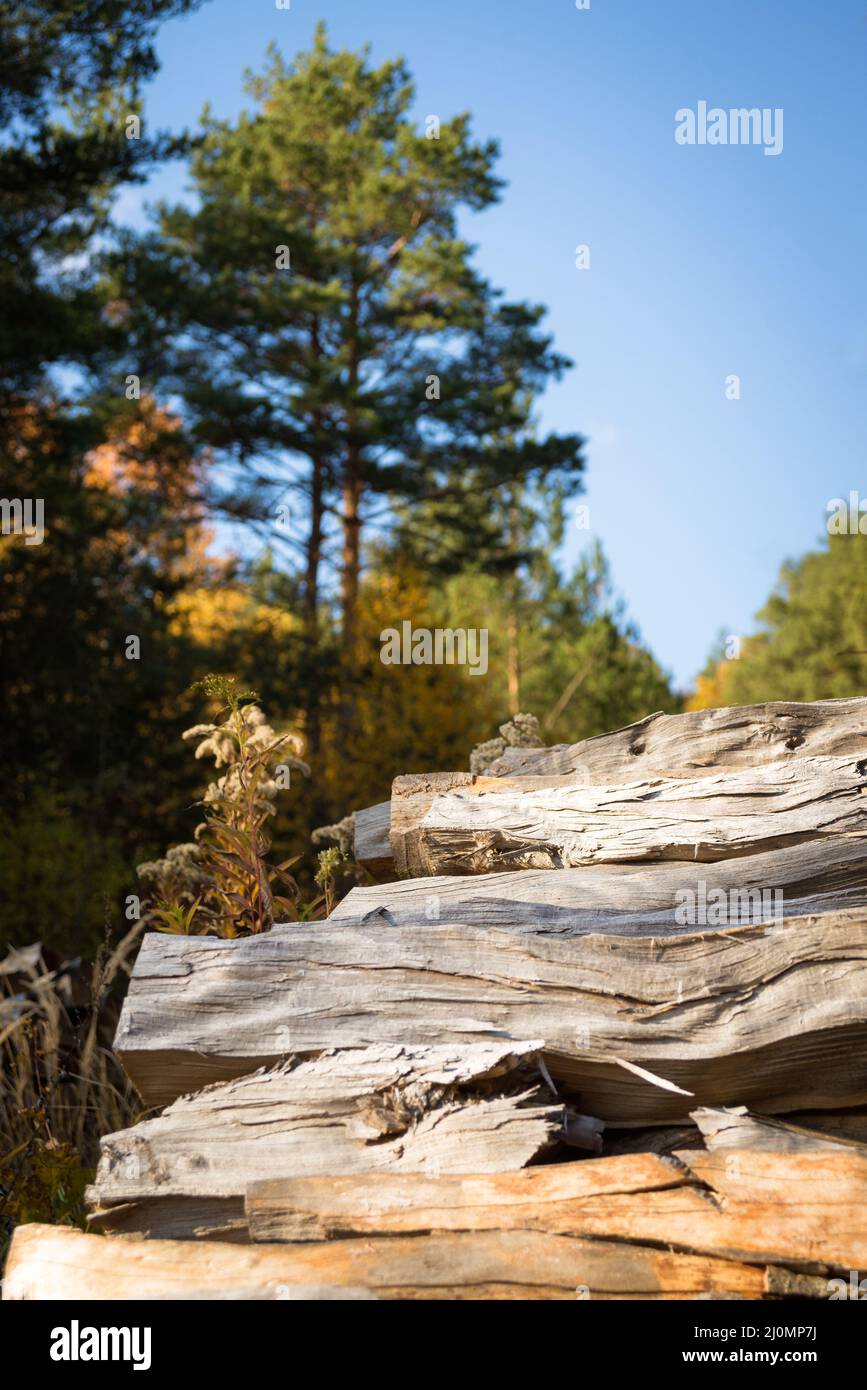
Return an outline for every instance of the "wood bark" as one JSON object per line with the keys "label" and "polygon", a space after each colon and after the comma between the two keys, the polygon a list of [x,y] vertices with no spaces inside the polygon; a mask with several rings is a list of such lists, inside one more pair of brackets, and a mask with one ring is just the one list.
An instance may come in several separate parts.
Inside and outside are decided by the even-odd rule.
{"label": "wood bark", "polygon": [[534,869],[564,869],[590,864],[663,860],[712,862],[820,840],[831,834],[863,833],[867,827],[865,764],[852,754],[842,758],[812,757],[694,778],[660,778],[606,787],[581,787],[568,778],[477,778],[436,791],[408,792],[405,778],[398,778],[393,789],[391,845],[398,874],[409,877]]}
{"label": "wood bark", "polygon": [[62,1227],[33,1224],[18,1227],[13,1238],[6,1267],[4,1298],[10,1300],[123,1300],[231,1297],[289,1299],[321,1289],[314,1296],[364,1295],[363,1290],[386,1299],[516,1300],[760,1298],[793,1295],[827,1297],[827,1279],[780,1268],[597,1240],[584,1240],[533,1231],[484,1231],[408,1237],[392,1236],[294,1244],[235,1245],[205,1241],[142,1241],[106,1238]]}
{"label": "wood bark", "polygon": [[120,1020],[115,1048],[146,1101],[161,1104],[210,1081],[240,1075],[288,1056],[388,1044],[436,1046],[446,1036],[457,1051],[480,1041],[542,1039],[544,1061],[563,1095],[578,1095],[581,1111],[614,1124],[677,1123],[698,1106],[746,1105],[766,1113],[867,1105],[867,912],[854,911],[681,936],[561,936],[436,923],[399,931],[378,918],[350,931],[338,925],[282,928],[241,941],[149,935],[143,942]]}
{"label": "wood bark", "polygon": [[239,1236],[237,1203],[254,1177],[401,1170],[446,1172],[501,1171],[522,1167],[568,1139],[576,1121],[544,1082],[536,1060],[537,1045],[493,1042],[459,1047],[389,1046],[324,1053],[305,1063],[259,1071],[179,1099],[160,1115],[104,1138],[94,1184],[87,1190],[92,1222],[102,1228],[162,1236],[181,1234],[178,1224],[186,1219],[189,1229],[226,1227],[229,1239]]}

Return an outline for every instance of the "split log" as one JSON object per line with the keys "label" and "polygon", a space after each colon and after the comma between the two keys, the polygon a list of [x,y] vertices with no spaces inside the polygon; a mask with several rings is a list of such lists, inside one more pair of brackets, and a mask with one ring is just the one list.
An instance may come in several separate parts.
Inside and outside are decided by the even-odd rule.
{"label": "split log", "polygon": [[107,1235],[165,1239],[218,1241],[240,1244],[249,1243],[250,1237],[243,1197],[154,1195],[153,1183],[144,1175],[141,1185],[142,1195],[132,1200],[102,1202],[98,1181],[86,1190],[90,1205],[87,1215],[88,1228]]}
{"label": "split log", "polygon": [[[692,778],[725,770],[763,766],[776,759],[788,764],[808,755],[867,755],[867,700],[859,698],[802,703],[780,702],[669,715],[658,712],[626,727],[573,744],[536,749],[510,747],[485,771],[485,778],[565,776],[588,787],[634,782],[651,778]],[[380,879],[395,871],[391,848],[383,841],[389,830],[382,804],[356,813],[363,818],[363,838],[356,846],[356,858],[366,865],[368,854],[376,859],[375,877]],[[469,777],[466,773],[418,774],[419,779]],[[375,845],[368,846],[368,827],[377,827]]]}
{"label": "split log", "polygon": [[838,836],[715,863],[597,864],[554,872],[530,869],[517,874],[443,875],[352,889],[327,919],[329,924],[362,927],[378,918],[392,927],[425,927],[433,923],[487,926],[519,932],[669,935],[705,925],[710,927],[761,921],[783,905],[786,917],[867,905],[867,835]]}
{"label": "split log", "polygon": [[381,1047],[325,1053],[306,1063],[257,1072],[179,1099],[161,1115],[103,1139],[95,1181],[87,1193],[92,1223],[100,1228],[163,1237],[216,1234],[224,1226],[226,1239],[247,1237],[237,1211],[253,1177],[383,1171],[486,1172],[515,1170],[552,1150],[578,1126],[542,1081],[536,1058],[539,1045],[491,1042],[459,1047]]}
{"label": "split log", "polygon": [[235,1285],[228,1287],[186,1289],[182,1292],[176,1291],[169,1295],[154,1295],[154,1301],[227,1301],[235,1303],[241,1301],[379,1301],[377,1294],[368,1290],[349,1286],[262,1284],[240,1287]]}
{"label": "split log", "polygon": [[798,1112],[780,1117],[751,1115],[742,1106],[728,1109],[706,1109],[693,1112],[692,1123],[673,1126],[643,1126],[619,1129],[606,1126],[602,1150],[606,1156],[649,1152],[665,1156],[684,1149],[706,1147],[711,1150],[727,1147],[759,1149],[815,1149],[826,1145],[850,1150],[854,1145],[867,1151],[867,1111],[860,1109]]}
{"label": "split log", "polygon": [[[856,1145],[850,1152],[823,1147],[798,1150],[747,1150],[726,1148],[712,1152],[699,1149],[686,1150],[681,1156],[693,1176],[718,1195],[724,1213],[755,1206],[759,1238],[768,1233],[772,1217],[769,1209],[766,1221],[761,1219],[761,1207],[778,1208],[781,1220],[790,1223],[793,1240],[800,1241],[811,1228],[820,1233],[819,1213],[824,1212],[824,1230],[832,1236],[838,1254],[833,1260],[816,1252],[812,1259],[823,1264],[844,1264],[849,1268],[863,1268],[867,1260],[867,1232],[863,1215],[867,1190],[867,1155]],[[814,1229],[806,1218],[815,1214],[817,1219]]]}
{"label": "split log", "polygon": [[679,1161],[648,1155],[606,1158],[486,1176],[366,1175],[335,1178],[280,1179],[251,1186],[246,1202],[254,1240],[318,1241],[335,1237],[392,1236],[466,1232],[532,1232],[583,1239],[616,1240],[639,1246],[662,1245],[686,1254],[779,1266],[818,1274],[864,1268],[867,1263],[867,1234],[862,1216],[867,1195],[867,1158],[864,1154],[727,1151],[726,1155],[689,1151]]}
{"label": "split log", "polygon": [[394,876],[394,865],[389,836],[390,832],[391,802],[385,802],[356,811],[354,827],[354,858],[377,880]]}
{"label": "split log", "polygon": [[847,1110],[831,1110],[798,1112],[785,1117],[788,1122],[811,1131],[820,1131],[824,1137],[852,1141],[867,1145],[867,1109],[852,1108]]}
{"label": "split log", "polygon": [[471,787],[479,781],[487,785],[497,779],[477,776],[468,772],[445,772],[399,776],[393,780],[390,807],[389,843],[394,871],[401,878],[417,876],[415,865],[418,859],[416,847],[416,834],[419,824],[438,796],[449,791]]}
{"label": "split log", "polygon": [[[748,1105],[765,1113],[867,1105],[867,913],[854,911],[681,936],[559,936],[427,923],[423,928],[396,930],[378,919],[350,931],[340,926],[290,927],[238,941],[153,935],[144,938],[114,1044],[124,1065],[147,1101],[161,1104],[206,1083],[272,1065],[282,1056],[385,1044],[437,1045],[447,1036],[456,1049],[486,1040],[544,1038],[543,1057],[564,1095],[577,1094],[582,1111],[614,1124],[683,1122],[696,1106]],[[569,874],[540,876],[558,881]]]}
{"label": "split log", "polygon": [[693,1116],[707,1150],[713,1152],[735,1149],[749,1149],[757,1152],[764,1151],[798,1153],[828,1150],[862,1156],[867,1160],[867,1145],[844,1135],[823,1132],[819,1118],[814,1129],[776,1118],[752,1115],[743,1106],[727,1109],[698,1109]]}
{"label": "split log", "polygon": [[594,1240],[588,1241],[530,1231],[461,1232],[419,1237],[382,1237],[300,1244],[233,1245],[208,1242],[123,1240],[85,1234],[69,1228],[34,1224],[17,1227],[6,1266],[5,1300],[126,1300],[225,1297],[236,1288],[247,1298],[291,1298],[301,1289],[368,1290],[385,1299],[517,1300],[757,1298],[793,1295],[827,1297],[827,1280],[776,1268]]}
{"label": "split log", "polygon": [[468,778],[459,784],[446,773],[437,788],[436,779],[398,778],[393,785],[391,842],[396,871],[402,878],[524,869],[565,869],[591,864],[664,860],[711,862],[764,852],[837,834],[864,832],[867,827],[865,761],[850,755],[840,758],[814,756],[695,778],[658,778],[605,787],[583,787],[570,778]]}
{"label": "split log", "polygon": [[810,755],[835,756],[867,753],[867,698],[855,698],[808,702],[774,702],[669,715],[658,712],[621,729],[571,744],[541,749],[512,749],[488,769],[488,775],[547,775],[580,774],[586,785],[603,785],[650,777],[690,777],[721,770],[761,766],[776,758],[787,761]]}

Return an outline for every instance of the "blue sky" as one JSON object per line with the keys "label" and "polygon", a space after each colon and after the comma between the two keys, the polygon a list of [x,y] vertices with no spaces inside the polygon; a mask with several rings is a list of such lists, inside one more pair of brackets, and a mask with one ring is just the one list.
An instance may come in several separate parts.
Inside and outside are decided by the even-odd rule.
{"label": "blue sky", "polygon": [[[718,630],[744,635],[775,582],[780,563],[821,542],[828,500],[857,488],[866,496],[867,310],[867,203],[863,143],[867,120],[867,0],[591,0],[589,11],[561,0],[291,0],[290,10],[277,10],[274,0],[209,0],[196,15],[164,25],[157,40],[162,69],[147,91],[148,122],[170,127],[195,124],[206,99],[220,116],[242,107],[241,69],[259,66],[272,38],[288,56],[309,44],[317,19],[327,20],[332,46],[372,45],[374,60],[403,53],[418,80],[418,117],[471,110],[477,135],[500,139],[506,191],[500,206],[465,221],[481,269],[510,296],[544,302],[556,343],[578,366],[544,398],[542,423],[589,436],[587,490],[593,536],[601,539],[630,612],[659,659],[684,687],[699,669]],[[783,150],[774,158],[755,146],[687,146],[674,141],[675,112],[704,100],[711,107],[783,108]],[[157,174],[148,188],[121,194],[124,219],[138,223],[140,199],[181,194],[183,173],[175,167]],[[564,554],[575,557],[589,534],[572,529]],[[576,245],[590,246],[590,270],[575,269]],[[740,377],[740,400],[726,399],[725,382],[732,373]]]}

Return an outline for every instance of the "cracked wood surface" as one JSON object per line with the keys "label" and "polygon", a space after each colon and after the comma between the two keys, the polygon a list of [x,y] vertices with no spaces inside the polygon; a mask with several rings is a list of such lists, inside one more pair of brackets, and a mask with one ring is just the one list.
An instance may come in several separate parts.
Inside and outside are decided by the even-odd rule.
{"label": "cracked wood surface", "polygon": [[[578,776],[584,786],[611,785],[655,778],[693,778],[722,771],[768,765],[772,760],[791,765],[804,756],[867,755],[867,698],[800,703],[780,702],[669,715],[657,713],[626,727],[572,744],[539,749],[510,748],[484,773],[485,778]],[[387,839],[397,807],[386,814],[386,803],[359,811],[361,829],[355,852],[360,863],[370,859],[375,878],[398,870]],[[417,779],[466,778],[466,773],[421,773]]]}
{"label": "cracked wood surface", "polygon": [[788,762],[807,755],[867,754],[867,698],[855,698],[810,702],[775,702],[670,715],[655,713],[631,725],[569,745],[538,749],[511,749],[487,770],[489,775],[555,775],[578,772],[592,785],[608,784],[648,777],[689,777],[721,770],[760,766],[775,758]]}
{"label": "cracked wood surface", "polygon": [[386,1299],[519,1300],[747,1298],[754,1299],[792,1295],[827,1297],[827,1280],[813,1276],[734,1260],[686,1255],[613,1241],[579,1239],[534,1231],[455,1232],[425,1236],[391,1236],[293,1244],[236,1245],[204,1241],[140,1241],[90,1235],[72,1229],[33,1223],[19,1227],[14,1234],[5,1271],[5,1300],[129,1300],[227,1296],[229,1290],[242,1290],[244,1298],[291,1298],[299,1289],[364,1290]]}
{"label": "cracked wood surface", "polygon": [[226,1238],[244,1238],[238,1223],[238,1202],[253,1177],[372,1171],[499,1171],[513,1169],[539,1158],[568,1134],[566,1109],[543,1083],[536,1059],[540,1044],[491,1042],[464,1046],[386,1046],[325,1053],[299,1065],[260,1071],[182,1097],[158,1116],[103,1138],[96,1177],[87,1194],[93,1224],[105,1229],[172,1235],[185,1219],[190,1230],[226,1225]]}
{"label": "cracked wood surface", "polygon": [[743,1106],[725,1109],[697,1109],[692,1115],[707,1150],[711,1152],[739,1149],[796,1153],[826,1149],[852,1154],[867,1154],[863,1133],[853,1133],[851,1129],[862,1130],[864,1117],[853,1111],[854,1127],[850,1122],[850,1132],[846,1134],[845,1115],[809,1117],[812,1124],[794,1123],[792,1116],[785,1120],[770,1117],[751,1115]]}
{"label": "cracked wood surface", "polygon": [[277,1179],[252,1185],[247,1194],[247,1213],[254,1240],[316,1241],[330,1238],[456,1232],[527,1231],[586,1239],[618,1240],[637,1245],[663,1245],[686,1254],[755,1262],[817,1273],[863,1269],[867,1263],[867,1231],[863,1217],[867,1193],[867,1158],[864,1153],[727,1151],[724,1155],[691,1150],[669,1159],[646,1154],[596,1159],[485,1176],[365,1175],[334,1178]]}
{"label": "cracked wood surface", "polygon": [[394,865],[389,836],[390,830],[391,805],[389,801],[361,809],[355,812],[353,855],[357,862],[367,868],[374,878],[394,874]]}
{"label": "cracked wood surface", "polygon": [[287,927],[241,941],[151,935],[144,939],[119,1024],[115,1048],[146,1101],[161,1104],[211,1081],[240,1075],[289,1055],[308,1056],[330,1048],[362,1048],[378,1045],[438,1045],[445,1036],[457,1052],[478,1042],[541,1039],[545,1062],[564,1096],[575,1096],[581,1110],[613,1124],[676,1123],[698,1106],[746,1105],[767,1113],[867,1105],[867,912],[853,911],[680,936],[558,936],[433,923],[397,930],[377,920],[353,929],[328,925]]}
{"label": "cracked wood surface", "polygon": [[710,862],[768,851],[840,834],[864,832],[867,825],[865,761],[853,755],[843,757],[808,757],[694,778],[659,778],[601,787],[576,786],[573,778],[473,778],[457,784],[443,777],[440,791],[413,791],[417,779],[398,778],[393,787],[391,842],[397,873],[405,877],[536,869],[560,869],[600,863],[676,860]]}
{"label": "cracked wood surface", "polygon": [[[498,928],[523,933],[581,934],[590,933],[663,935],[693,931],[682,905],[705,896],[708,928],[757,919],[775,907],[774,891],[780,892],[786,917],[867,904],[867,835],[841,835],[708,864],[691,864],[668,861],[650,864],[594,864],[554,872],[530,869],[514,874],[440,875],[352,889],[331,913],[327,924],[362,928],[377,918],[394,928],[420,928],[436,923]],[[762,890],[770,895],[763,905]]]}

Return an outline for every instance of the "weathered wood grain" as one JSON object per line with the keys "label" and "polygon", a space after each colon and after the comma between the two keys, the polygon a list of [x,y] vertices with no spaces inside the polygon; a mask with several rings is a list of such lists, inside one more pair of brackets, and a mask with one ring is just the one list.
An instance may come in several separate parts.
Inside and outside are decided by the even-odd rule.
{"label": "weathered wood grain", "polygon": [[327,1049],[391,1044],[435,1046],[445,1038],[458,1050],[482,1041],[542,1039],[544,1060],[564,1095],[575,1095],[583,1112],[614,1124],[677,1123],[698,1106],[747,1105],[766,1114],[867,1104],[867,912],[854,911],[681,936],[562,936],[436,924],[396,930],[379,919],[353,929],[329,925],[285,928],[241,941],[149,935],[143,942],[119,1025],[115,1049],[146,1100],[160,1104],[213,1080],[239,1075],[288,1055],[308,1056]]}
{"label": "weathered wood grain", "polygon": [[497,779],[488,778],[480,779],[468,772],[444,772],[426,774],[398,776],[392,784],[389,825],[389,852],[392,857],[394,872],[401,878],[414,877],[417,872],[415,865],[418,859],[416,846],[418,826],[437,796],[449,791],[473,786],[479,779],[489,783]]}
{"label": "weathered wood grain", "polygon": [[725,1109],[704,1108],[696,1110],[692,1116],[701,1134],[704,1146],[711,1152],[733,1149],[749,1149],[756,1152],[762,1151],[800,1153],[827,1150],[867,1158],[867,1145],[845,1135],[822,1132],[822,1117],[816,1117],[816,1127],[811,1128],[772,1117],[751,1115],[744,1106]]}
{"label": "weathered wood grain", "polygon": [[356,1172],[369,1170],[454,1172],[511,1170],[537,1159],[570,1136],[569,1114],[544,1083],[535,1059],[539,1045],[493,1042],[464,1046],[415,1047],[395,1045],[324,1053],[309,1061],[256,1072],[179,1099],[160,1115],[103,1138],[95,1181],[86,1194],[98,1227],[163,1237],[227,1225],[228,1238],[244,1238],[237,1224],[237,1203],[254,1177]]}
{"label": "weathered wood grain", "polygon": [[606,1156],[647,1153],[669,1156],[679,1150],[705,1147],[712,1151],[723,1147],[782,1150],[815,1150],[827,1146],[850,1151],[854,1147],[867,1153],[867,1112],[863,1109],[806,1111],[778,1117],[754,1115],[741,1106],[724,1109],[705,1108],[693,1112],[690,1123],[664,1126],[634,1126],[622,1129],[606,1126],[601,1150]]}
{"label": "weathered wood grain", "polygon": [[[781,903],[787,916],[867,905],[867,835],[835,835],[824,839],[715,863],[594,864],[552,872],[530,869],[515,874],[441,875],[353,889],[333,910],[328,924],[362,927],[377,919],[393,927],[422,927],[437,923],[489,926],[521,933],[581,934],[588,933],[662,935],[760,920]],[[689,919],[688,905],[700,903],[703,894],[707,907],[706,920]]]}
{"label": "weathered wood grain", "polygon": [[398,778],[393,789],[391,842],[396,870],[401,877],[481,873],[522,869],[562,869],[591,864],[664,860],[711,862],[867,830],[867,765],[854,754],[843,757],[808,757],[694,778],[656,778],[613,786],[583,787],[566,778],[479,778],[439,791],[412,792],[405,785],[417,779]]}
{"label": "weathered wood grain", "polygon": [[597,1159],[486,1176],[362,1175],[333,1178],[280,1179],[251,1186],[246,1202],[253,1239],[299,1241],[349,1237],[455,1232],[517,1231],[664,1246],[684,1253],[776,1265],[818,1273],[863,1268],[867,1262],[867,1230],[863,1218],[867,1189],[867,1157],[840,1152],[786,1153],[739,1150],[712,1155],[689,1150],[681,1162],[649,1155]]}
{"label": "weathered wood grain", "polygon": [[389,801],[356,811],[354,825],[354,858],[377,880],[394,875],[394,865],[389,836],[390,832],[391,806]]}
{"label": "weathered wood grain", "polygon": [[[779,702],[671,715],[655,713],[632,725],[573,744],[539,749],[510,748],[486,770],[485,778],[564,776],[587,787],[625,783],[652,778],[692,778],[725,770],[763,766],[776,759],[787,765],[809,755],[867,755],[867,699],[846,699],[808,703]],[[375,878],[380,879],[396,871],[388,838],[391,821],[382,804],[356,813],[362,820],[362,841],[356,843],[356,856],[362,863],[376,859]],[[397,778],[405,797],[409,781],[438,783],[438,790],[444,790],[443,779],[464,779],[470,773],[416,773],[412,779]]]}
{"label": "weathered wood grain", "polygon": [[716,771],[764,765],[771,759],[791,760],[810,755],[867,754],[867,698],[854,698],[803,703],[781,702],[689,712],[676,715],[657,713],[626,727],[573,744],[543,749],[510,749],[507,756],[488,769],[488,775],[539,775],[580,774],[587,784],[600,785],[651,777],[688,777]]}
{"label": "weathered wood grain", "polygon": [[787,1295],[827,1297],[827,1280],[776,1268],[596,1240],[589,1241],[531,1231],[461,1232],[427,1236],[394,1236],[296,1244],[235,1245],[202,1241],[141,1241],[100,1237],[67,1228],[34,1224],[20,1226],[14,1233],[6,1269],[5,1300],[141,1300],[192,1297],[225,1297],[235,1288],[246,1298],[292,1299],[294,1290],[368,1290],[386,1299],[515,1300],[759,1298]]}
{"label": "weathered wood grain", "polygon": [[142,1195],[134,1200],[100,1203],[98,1184],[87,1189],[91,1205],[87,1213],[88,1228],[105,1234],[146,1238],[222,1241],[237,1243],[249,1243],[250,1235],[242,1197],[197,1197],[188,1195],[155,1196],[149,1181],[145,1177],[142,1183]]}
{"label": "weathered wood grain", "polygon": [[750,1206],[774,1206],[786,1211],[794,1231],[798,1231],[798,1213],[825,1211],[825,1228],[839,1244],[840,1259],[824,1263],[847,1263],[851,1269],[864,1267],[867,1232],[864,1216],[867,1176],[867,1155],[856,1146],[852,1151],[833,1150],[826,1146],[808,1150],[749,1150],[726,1148],[711,1152],[693,1148],[680,1155],[691,1173],[716,1193],[727,1213]]}
{"label": "weathered wood grain", "polygon": [[825,1137],[867,1144],[867,1108],[852,1108],[844,1110],[805,1111],[787,1115],[786,1120],[793,1125],[805,1128],[810,1131],[819,1131]]}

